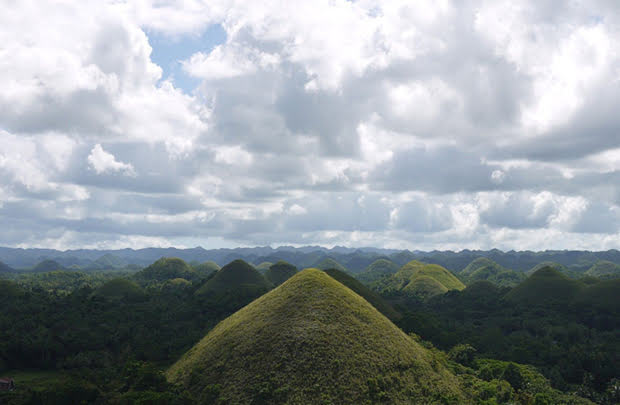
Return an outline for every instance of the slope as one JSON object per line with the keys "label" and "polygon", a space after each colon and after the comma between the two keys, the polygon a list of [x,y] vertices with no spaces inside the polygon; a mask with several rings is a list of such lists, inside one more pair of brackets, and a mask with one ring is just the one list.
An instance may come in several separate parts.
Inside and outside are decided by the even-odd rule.
{"label": "slope", "polygon": [[339,270],[333,269],[323,270],[333,278],[343,284],[366,300],[385,316],[392,320],[398,319],[400,315],[392,306],[385,301],[376,293],[351,276]]}
{"label": "slope", "polygon": [[599,261],[587,270],[585,274],[589,276],[597,277],[602,278],[616,278],[620,277],[620,265],[614,263],[609,261]]}
{"label": "slope", "polygon": [[544,267],[533,274],[505,295],[505,299],[511,302],[524,305],[551,305],[555,304],[564,305],[572,301],[585,286],[578,281],[569,278],[552,267]]}
{"label": "slope", "polygon": [[477,281],[487,280],[501,286],[515,286],[520,283],[523,279],[522,273],[516,272],[506,268],[487,258],[481,257],[471,262],[468,266],[459,273],[459,277],[468,285]]}
{"label": "slope", "polygon": [[290,404],[317,403],[368,404],[380,401],[394,404],[417,403],[463,403],[465,398],[459,387],[459,380],[433,359],[433,354],[407,336],[361,297],[323,272],[316,269],[308,269],[299,273],[277,288],[256,300],[220,323],[166,372],[168,380],[184,385],[200,403],[227,403],[244,404],[257,403]]}
{"label": "slope", "polygon": [[197,294],[216,293],[224,293],[228,291],[235,290],[242,288],[254,288],[267,290],[272,286],[253,266],[242,260],[234,260],[223,267],[197,291]]}
{"label": "slope", "polygon": [[198,278],[198,272],[189,266],[186,262],[181,259],[172,257],[170,258],[162,257],[149,266],[134,275],[135,279],[142,282],[162,282],[177,278],[183,278],[189,280],[193,280]]}

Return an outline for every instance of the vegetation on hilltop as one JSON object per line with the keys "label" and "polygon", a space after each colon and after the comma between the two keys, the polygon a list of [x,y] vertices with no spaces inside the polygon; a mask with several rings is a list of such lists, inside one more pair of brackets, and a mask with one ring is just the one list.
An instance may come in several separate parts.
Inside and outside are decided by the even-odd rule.
{"label": "vegetation on hilltop", "polygon": [[331,258],[327,257],[317,263],[313,266],[312,267],[322,270],[331,269],[336,269],[347,273],[347,269],[342,265],[335,260]]}
{"label": "vegetation on hilltop", "polygon": [[382,278],[373,284],[373,289],[382,293],[400,293],[418,298],[424,300],[429,298],[435,295],[442,294],[450,290],[461,290],[465,288],[465,285],[446,269],[438,265],[419,262],[414,260],[404,265],[394,274],[390,276]]}
{"label": "vegetation on hilltop", "polygon": [[433,355],[401,331],[356,293],[317,269],[307,269],[294,276],[281,286],[253,302],[219,324],[167,371],[168,380],[184,385],[199,401],[206,403],[316,403],[318,399],[324,403],[357,404],[382,402],[397,403],[463,403],[465,399],[456,377],[439,363],[433,361]]}
{"label": "vegetation on hilltop", "polygon": [[471,262],[469,265],[458,274],[459,278],[465,282],[465,284],[470,284],[477,281],[486,280],[502,286],[515,286],[521,282],[524,278],[523,273],[514,271],[506,268],[489,259],[484,257],[480,257]]}
{"label": "vegetation on hilltop", "polygon": [[620,278],[620,265],[614,263],[609,261],[599,261],[587,270],[585,274],[588,276],[592,276],[602,278]]}
{"label": "vegetation on hilltop", "polygon": [[372,263],[362,272],[355,277],[362,282],[366,284],[371,284],[378,280],[396,273],[399,269],[399,266],[395,263],[387,259],[378,259]]}
{"label": "vegetation on hilltop", "polygon": [[198,272],[181,259],[172,257],[162,257],[144,269],[138,272],[133,277],[140,282],[145,283],[160,283],[171,279],[182,278],[189,280],[195,280],[199,278]]}

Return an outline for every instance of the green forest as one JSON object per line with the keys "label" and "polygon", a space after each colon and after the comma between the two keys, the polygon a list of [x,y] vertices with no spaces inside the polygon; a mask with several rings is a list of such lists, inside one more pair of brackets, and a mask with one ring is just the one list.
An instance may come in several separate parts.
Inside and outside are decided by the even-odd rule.
{"label": "green forest", "polygon": [[255,264],[237,258],[220,267],[215,261],[191,262],[166,256],[147,266],[111,266],[92,270],[69,269],[46,260],[26,270],[14,270],[5,265],[0,277],[0,376],[14,379],[13,391],[0,391],[0,404],[301,404],[306,403],[329,404],[427,404],[620,404],[620,266],[603,260],[591,266],[568,266],[546,261],[517,271],[485,257],[476,257],[457,271],[415,259],[401,265],[388,258],[379,258],[363,268],[350,269],[332,258],[321,258],[312,269],[300,268],[284,260],[264,261]]}

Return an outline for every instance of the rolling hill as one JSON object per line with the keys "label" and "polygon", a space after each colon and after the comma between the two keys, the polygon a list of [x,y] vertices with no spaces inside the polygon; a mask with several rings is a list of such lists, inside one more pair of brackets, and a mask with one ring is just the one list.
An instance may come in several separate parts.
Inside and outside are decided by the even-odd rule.
{"label": "rolling hill", "polygon": [[205,261],[207,262],[200,263],[193,266],[192,266],[195,271],[202,277],[207,277],[213,273],[218,271],[220,270],[220,266],[216,263],[212,261]]}
{"label": "rolling hill", "polygon": [[242,289],[254,289],[267,291],[273,286],[253,266],[242,260],[234,260],[223,267],[197,291],[197,294],[204,294],[215,293],[219,294]]}
{"label": "rolling hill", "polygon": [[582,283],[570,278],[551,267],[543,267],[534,273],[521,283],[506,294],[505,299],[511,302],[524,305],[565,305],[571,302],[581,291],[586,286]]}
{"label": "rolling hill", "polygon": [[377,281],[372,287],[379,292],[402,292],[408,295],[424,300],[436,295],[442,294],[450,290],[462,290],[466,287],[462,282],[446,269],[438,265],[419,262],[414,260],[401,267],[398,272],[390,276]]}
{"label": "rolling hill", "polygon": [[146,294],[143,289],[134,282],[124,278],[116,278],[107,282],[95,290],[92,294],[93,297],[102,297],[107,299],[116,300],[123,299],[131,301],[137,301],[146,297]]}
{"label": "rolling hill", "polygon": [[141,282],[162,282],[177,278],[183,278],[187,280],[196,280],[199,276],[198,272],[189,266],[186,262],[181,259],[172,257],[172,258],[163,257],[156,261],[152,264],[134,275],[135,279]]}
{"label": "rolling hill", "polygon": [[347,270],[345,267],[333,259],[328,257],[329,258],[325,258],[314,265],[313,267],[321,270],[325,270],[333,268],[342,271],[346,272]]}
{"label": "rolling hill", "polygon": [[265,278],[275,286],[277,286],[283,283],[298,272],[298,268],[293,265],[284,261],[278,261],[278,262],[270,266],[264,274]]}
{"label": "rolling hill", "polygon": [[522,274],[506,268],[487,258],[481,257],[471,262],[471,263],[457,275],[468,285],[474,282],[484,280],[489,281],[501,286],[515,286],[521,282],[524,278]]}
{"label": "rolling hill", "polygon": [[307,403],[362,404],[382,402],[394,404],[429,403],[463,403],[467,401],[459,386],[459,380],[433,358],[433,354],[405,334],[361,297],[319,269],[306,269],[221,322],[169,369],[166,374],[169,381],[183,385],[200,403],[271,404],[303,404]]}
{"label": "rolling hill", "polygon": [[53,260],[43,260],[36,265],[30,270],[33,272],[46,272],[58,270],[65,270],[64,266]]}
{"label": "rolling hill", "polygon": [[384,277],[386,277],[396,273],[399,269],[399,266],[395,263],[387,259],[378,259],[372,263],[362,272],[357,275],[357,279],[366,284],[370,284]]}
{"label": "rolling hill", "polygon": [[4,274],[8,274],[14,272],[14,269],[2,262],[0,262],[0,275]]}
{"label": "rolling hill", "polygon": [[620,278],[620,265],[614,263],[609,261],[600,261],[596,263],[586,271],[585,275],[601,278]]}

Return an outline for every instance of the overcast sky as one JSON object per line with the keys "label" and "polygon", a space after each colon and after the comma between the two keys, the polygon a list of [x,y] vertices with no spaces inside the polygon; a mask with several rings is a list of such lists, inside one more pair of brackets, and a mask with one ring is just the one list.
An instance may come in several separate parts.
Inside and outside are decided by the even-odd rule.
{"label": "overcast sky", "polygon": [[616,1],[324,1],[112,0],[82,1],[0,0],[0,246],[67,248],[109,248],[167,246],[208,248],[282,244],[368,246],[417,249],[620,249],[620,3]]}

